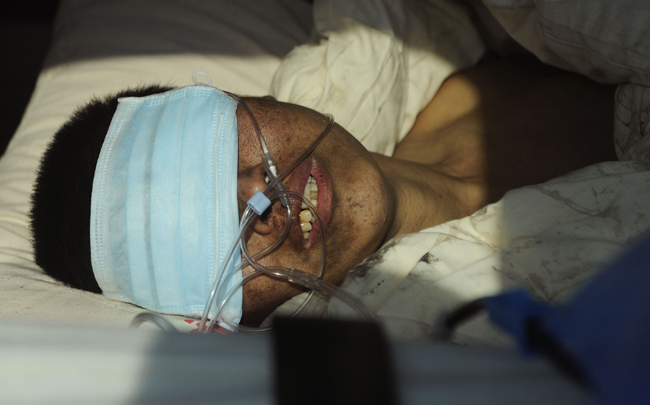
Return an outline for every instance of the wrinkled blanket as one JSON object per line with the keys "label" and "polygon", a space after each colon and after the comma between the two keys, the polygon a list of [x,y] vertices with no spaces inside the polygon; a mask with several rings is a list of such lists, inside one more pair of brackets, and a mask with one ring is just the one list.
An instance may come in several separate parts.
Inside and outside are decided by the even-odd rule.
{"label": "wrinkled blanket", "polygon": [[[605,83],[620,83],[616,96],[614,141],[620,161],[603,163],[585,168],[548,182],[511,191],[500,201],[482,209],[471,216],[393,239],[363,263],[351,271],[342,287],[359,298],[385,323],[391,337],[399,339],[426,339],[440,314],[468,301],[513,287],[525,287],[541,300],[562,303],[650,227],[650,142],[649,129],[650,93],[647,89],[650,66],[649,6],[639,1],[543,1],[486,0],[485,3],[514,39],[548,63],[583,74]],[[487,323],[485,317],[479,317],[458,330],[456,341],[470,343],[505,344],[507,339]],[[301,92],[301,82],[292,82],[288,89],[273,89],[279,95],[303,97],[317,109],[337,108],[336,103],[324,103],[311,83]],[[348,313],[349,309],[339,301],[323,299],[310,302],[308,311],[317,316]],[[301,52],[314,52],[322,43],[308,49],[296,50],[280,69],[299,60]],[[329,63],[323,63],[318,73],[323,89],[327,88]],[[386,110],[375,108],[376,117],[364,117],[362,127],[382,119]],[[396,85],[394,75],[383,84],[389,88],[408,87],[409,81]],[[363,81],[363,74],[346,71],[347,82]],[[297,297],[276,311],[280,313],[295,307],[302,297]],[[275,86],[287,85],[281,71],[276,75]],[[390,153],[391,145],[382,144],[374,150]],[[434,41],[457,38],[442,35],[429,38]],[[400,137],[410,121],[402,118]],[[362,142],[373,147],[373,142],[361,135]],[[391,106],[402,100],[398,98],[383,104]],[[392,115],[405,114],[398,107]],[[340,33],[335,30],[324,42]],[[372,89],[383,86],[374,81]],[[429,49],[441,47],[438,42]]]}
{"label": "wrinkled blanket", "polygon": [[485,52],[485,47],[465,7],[450,0],[368,0],[360,1],[338,0],[315,0],[314,5],[314,27],[317,32],[313,42],[297,47],[285,57],[274,77],[270,93],[279,100],[303,105],[325,113],[333,114],[337,122],[355,136],[370,151],[390,155],[399,141],[404,138],[412,126],[418,113],[427,105],[445,79],[455,72],[473,66]]}

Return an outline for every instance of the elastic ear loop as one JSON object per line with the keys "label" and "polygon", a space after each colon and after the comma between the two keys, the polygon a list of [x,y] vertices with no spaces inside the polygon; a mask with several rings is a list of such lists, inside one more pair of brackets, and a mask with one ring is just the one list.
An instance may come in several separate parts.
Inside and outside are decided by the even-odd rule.
{"label": "elastic ear loop", "polygon": [[[193,82],[197,85],[213,87],[213,84],[211,78],[206,72],[201,71],[197,71],[193,73],[192,78]],[[201,83],[198,79],[198,77],[202,77],[206,78],[208,83],[206,84]]]}

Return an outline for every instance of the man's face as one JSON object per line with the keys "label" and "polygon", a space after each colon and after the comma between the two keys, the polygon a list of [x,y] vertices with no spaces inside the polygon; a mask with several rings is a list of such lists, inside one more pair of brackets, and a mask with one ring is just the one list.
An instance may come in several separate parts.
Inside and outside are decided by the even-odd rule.
{"label": "man's face", "polygon": [[[317,209],[325,234],[327,257],[324,279],[333,284],[341,283],[348,271],[379,247],[389,229],[395,213],[395,199],[378,166],[367,150],[352,135],[336,124],[332,130],[312,153],[297,166],[283,181],[286,189],[302,195],[311,175],[318,186]],[[281,172],[301,155],[326,127],[328,118],[310,109],[265,98],[245,98],[260,126],[267,146]],[[317,224],[307,236],[300,228],[300,200],[292,199],[293,217],[289,234],[275,251],[258,261],[261,265],[300,269],[317,275],[321,263],[322,241]],[[261,161],[261,147],[248,114],[240,106],[237,111],[239,139],[238,199],[241,214],[248,200],[254,193],[265,189],[265,171]],[[244,284],[244,324],[257,324],[280,304],[301,291],[297,286],[266,276],[259,276]],[[247,233],[247,244],[252,255],[275,241],[283,231],[286,218],[286,209],[276,202],[262,218],[254,219],[252,230]],[[252,271],[248,266],[243,273]]]}

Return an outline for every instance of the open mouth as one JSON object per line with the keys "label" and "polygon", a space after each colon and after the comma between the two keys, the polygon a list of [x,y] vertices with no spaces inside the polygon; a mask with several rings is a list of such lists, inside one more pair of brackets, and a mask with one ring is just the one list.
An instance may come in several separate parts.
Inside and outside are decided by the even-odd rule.
{"label": "open mouth", "polygon": [[[304,200],[301,205],[300,220],[300,226],[305,240],[308,240],[312,230],[315,219]],[[310,175],[304,189],[304,197],[309,200],[314,207],[317,208],[318,192],[318,187],[315,178],[311,175]]]}
{"label": "open mouth", "polygon": [[292,237],[296,244],[301,244],[304,249],[310,249],[312,245],[321,239],[321,231],[326,231],[330,220],[332,208],[332,184],[328,171],[313,157],[297,167],[295,172],[286,185],[287,190],[302,194],[314,207],[318,215],[319,221],[303,201],[301,205],[294,199],[292,207],[295,217],[292,227]]}

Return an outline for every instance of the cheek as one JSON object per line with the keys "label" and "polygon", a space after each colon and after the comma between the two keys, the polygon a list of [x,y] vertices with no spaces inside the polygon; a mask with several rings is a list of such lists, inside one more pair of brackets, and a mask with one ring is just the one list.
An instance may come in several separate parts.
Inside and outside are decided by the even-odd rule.
{"label": "cheek", "polygon": [[373,162],[364,158],[353,170],[339,173],[338,180],[334,186],[337,191],[335,197],[333,215],[328,242],[328,267],[333,272],[332,276],[338,284],[344,278],[348,271],[378,249],[390,227],[390,205],[388,199],[388,191],[383,176]]}
{"label": "cheek", "polygon": [[356,178],[348,183],[346,189],[341,192],[339,213],[344,217],[343,222],[343,226],[362,240],[370,240],[381,236],[383,229],[387,226],[388,218],[385,199],[385,191],[383,185],[383,179],[369,176],[362,179]]}

